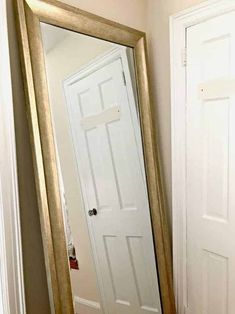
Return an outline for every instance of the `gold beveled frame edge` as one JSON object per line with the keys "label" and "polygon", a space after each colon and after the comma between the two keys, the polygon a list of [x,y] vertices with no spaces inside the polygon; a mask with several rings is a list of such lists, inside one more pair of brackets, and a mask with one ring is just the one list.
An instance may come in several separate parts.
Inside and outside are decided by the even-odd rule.
{"label": "gold beveled frame edge", "polygon": [[[163,188],[161,180],[158,149],[155,137],[155,129],[152,119],[147,70],[146,42],[144,33],[97,16],[54,0],[15,0],[18,19],[24,76],[25,91],[28,99],[28,112],[31,134],[35,173],[44,247],[44,252],[46,260],[49,289],[51,284],[51,292],[56,313],[73,313],[71,288],[67,258],[61,251],[66,253],[61,208],[53,138],[53,133],[48,103],[49,103],[45,72],[44,61],[39,24],[40,21],[51,24],[134,48],[136,66],[138,90],[140,101],[140,113],[149,196],[159,279],[162,308],[164,314],[176,314],[175,309],[172,278],[172,270],[170,240],[166,215]],[[61,291],[62,283],[67,287]]]}
{"label": "gold beveled frame edge", "polygon": [[30,134],[30,138],[32,146],[33,163],[35,175],[35,179],[37,195],[37,199],[39,208],[40,221],[42,232],[42,237],[44,254],[48,285],[48,289],[50,297],[51,308],[55,307],[55,313],[61,313],[60,308],[59,295],[56,270],[54,256],[54,252],[50,222],[49,210],[48,206],[47,197],[46,184],[44,172],[44,168],[41,148],[41,144],[39,127],[35,94],[34,89],[33,76],[30,55],[29,43],[26,24],[24,5],[23,1],[14,1],[17,24],[17,28],[19,39],[21,63],[24,82],[24,87],[26,98],[27,116],[29,124]]}
{"label": "gold beveled frame edge", "polygon": [[157,263],[161,298],[163,314],[176,314],[175,302],[173,286],[173,280],[172,257],[170,241],[170,237],[166,212],[165,193],[163,187],[161,172],[159,148],[156,139],[156,128],[154,127],[153,114],[154,111],[152,106],[151,95],[149,87],[148,68],[148,60],[145,35],[138,42],[134,48],[136,65],[139,102],[140,117],[145,164],[149,199],[154,241]]}
{"label": "gold beveled frame edge", "polygon": [[[27,1],[17,1],[18,11],[24,16],[24,24],[20,25],[23,29],[20,33],[24,40],[23,45],[22,57],[24,61],[24,67],[26,94],[28,97],[28,114],[31,133],[33,153],[36,185],[41,187],[41,189],[37,189],[42,230],[44,251],[46,258],[48,253],[48,241],[51,254],[48,256],[49,262],[47,269],[48,286],[50,294],[51,308],[52,313],[74,314],[69,271],[64,228],[59,188],[56,161],[56,156],[54,148],[54,141],[50,113],[49,101],[44,63],[44,58],[40,30],[40,21],[38,17],[27,4]],[[44,200],[44,205],[39,201]],[[20,5],[22,11],[18,10]],[[54,275],[51,279],[51,273]],[[37,142],[34,141],[37,137]],[[43,215],[47,213],[46,217]],[[32,111],[35,113],[33,116]]]}

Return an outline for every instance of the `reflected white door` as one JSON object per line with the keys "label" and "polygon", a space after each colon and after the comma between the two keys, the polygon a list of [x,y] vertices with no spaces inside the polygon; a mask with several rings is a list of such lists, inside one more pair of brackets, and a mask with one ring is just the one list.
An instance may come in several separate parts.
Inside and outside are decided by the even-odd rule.
{"label": "reflected white door", "polygon": [[187,179],[187,256],[188,294],[189,314],[235,314],[235,194],[234,190],[235,184],[235,12],[223,15],[189,28],[187,32],[187,141],[186,153],[187,163],[186,169]]}
{"label": "reflected white door", "polygon": [[[67,102],[70,113],[71,126],[85,205],[98,278],[103,301],[104,312],[111,314],[138,314],[161,313],[158,283],[153,244],[148,200],[145,179],[139,124],[137,118],[135,103],[128,98],[127,87],[124,79],[122,61],[120,57],[82,77],[80,73],[65,87]],[[88,211],[94,208],[97,210],[97,215],[89,216]]]}

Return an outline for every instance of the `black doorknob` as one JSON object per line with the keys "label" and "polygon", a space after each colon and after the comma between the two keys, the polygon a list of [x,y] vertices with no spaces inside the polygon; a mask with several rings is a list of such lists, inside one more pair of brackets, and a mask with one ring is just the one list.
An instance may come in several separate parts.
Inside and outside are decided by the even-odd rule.
{"label": "black doorknob", "polygon": [[94,207],[93,209],[88,211],[89,216],[97,215],[97,211]]}

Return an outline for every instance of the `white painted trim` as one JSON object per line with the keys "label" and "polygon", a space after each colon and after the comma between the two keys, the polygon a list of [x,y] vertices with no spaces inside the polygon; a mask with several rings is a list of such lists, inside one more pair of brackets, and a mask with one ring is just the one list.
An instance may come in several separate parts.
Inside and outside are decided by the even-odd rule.
{"label": "white painted trim", "polygon": [[182,54],[186,48],[186,31],[188,27],[195,25],[216,16],[235,10],[235,0],[209,0],[201,3],[201,4],[180,12],[170,17],[170,34],[171,60],[171,115],[172,131],[171,135],[172,139],[172,197],[173,223],[173,257],[174,279],[174,287],[176,300],[177,314],[184,314],[188,309],[187,293],[187,271],[186,267],[187,263],[186,245],[187,237],[186,230],[187,230],[185,194],[186,182],[185,140],[186,134],[185,128],[186,114],[185,110],[186,94],[185,84],[186,80],[186,68],[182,61]]}
{"label": "white painted trim", "polygon": [[98,310],[102,309],[101,308],[100,304],[97,302],[86,299],[76,296],[74,296],[74,301],[76,305],[76,303],[79,304],[84,305],[91,308]]}
{"label": "white painted trim", "polygon": [[1,151],[0,156],[0,274],[2,301],[3,309],[0,309],[0,313],[9,314],[22,314],[26,313],[25,306],[22,256],[21,239],[19,209],[16,160],[15,139],[12,92],[9,52],[8,39],[6,0],[0,0],[0,120],[0,147]]}

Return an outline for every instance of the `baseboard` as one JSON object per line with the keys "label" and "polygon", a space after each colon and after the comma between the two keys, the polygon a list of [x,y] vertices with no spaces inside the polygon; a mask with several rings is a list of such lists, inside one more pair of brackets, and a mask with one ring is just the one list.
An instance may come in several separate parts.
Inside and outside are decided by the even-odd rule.
{"label": "baseboard", "polygon": [[86,299],[76,296],[74,296],[75,309],[76,313],[77,314],[100,314],[101,312],[101,308],[100,303]]}

